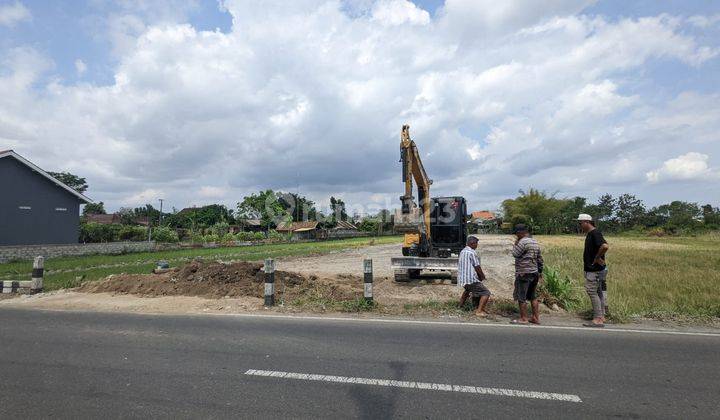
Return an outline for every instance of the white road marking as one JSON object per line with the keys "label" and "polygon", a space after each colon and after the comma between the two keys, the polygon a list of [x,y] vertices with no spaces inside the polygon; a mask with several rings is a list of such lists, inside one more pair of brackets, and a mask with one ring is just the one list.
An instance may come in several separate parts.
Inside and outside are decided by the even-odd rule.
{"label": "white road marking", "polygon": [[[513,328],[548,329],[578,331],[583,331],[589,333],[626,333],[664,335],[699,336],[720,338],[720,333],[702,332],[691,332],[671,330],[652,330],[616,328],[612,326],[604,328],[594,328],[567,326],[541,325],[514,325],[503,323],[486,323],[455,321],[432,321],[377,318],[360,318],[290,315],[281,315],[242,313],[166,313],[149,311],[151,312],[134,313],[134,315],[146,315],[174,317],[179,316],[205,316],[236,317],[272,319],[306,320],[323,321],[359,322],[372,323],[407,324],[430,325],[440,325],[468,327]],[[81,313],[94,312],[75,309],[60,309],[40,308],[39,311],[48,312],[70,312]],[[16,306],[6,305],[10,308],[22,309],[22,306]],[[96,311],[102,313],[111,313],[115,314],[118,312]]]}
{"label": "white road marking", "polygon": [[393,380],[337,376],[275,371],[248,369],[244,375],[282,378],[287,379],[328,382],[381,386],[414,389],[432,390],[464,393],[537,399],[571,402],[578,403],[582,402],[579,396],[571,394],[565,394],[529,391],[498,388],[477,387],[473,386],[430,383],[409,381],[399,381]]}
{"label": "white road marking", "polygon": [[371,318],[332,317],[318,316],[286,315],[255,314],[245,313],[227,314],[220,313],[216,314],[201,314],[199,315],[259,318],[272,318],[298,320],[334,321],[353,322],[380,323],[414,324],[425,325],[441,325],[471,327],[519,328],[564,330],[581,331],[592,333],[613,332],[645,334],[658,334],[713,337],[720,338],[720,333],[700,332],[691,332],[668,330],[652,330],[617,328],[610,326],[603,328],[576,327],[572,326],[538,325],[523,325],[500,323],[485,323],[454,321],[432,321],[414,320]]}

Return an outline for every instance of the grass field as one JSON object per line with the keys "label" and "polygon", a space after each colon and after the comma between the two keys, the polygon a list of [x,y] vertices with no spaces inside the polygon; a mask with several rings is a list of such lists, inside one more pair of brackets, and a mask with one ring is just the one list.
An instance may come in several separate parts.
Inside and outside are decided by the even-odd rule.
{"label": "grass field", "polygon": [[[359,247],[375,244],[397,243],[401,240],[397,235],[393,237],[358,238],[320,242],[293,243],[207,249],[200,248],[154,252],[134,253],[119,255],[99,255],[59,258],[46,260],[45,267],[44,287],[46,291],[78,286],[81,281],[96,280],[117,273],[148,273],[155,267],[157,260],[167,260],[173,265],[198,257],[211,259],[252,261],[286,256],[295,256],[325,253],[343,249]],[[29,280],[32,269],[32,262],[25,261],[0,264],[0,280]]]}
{"label": "grass field", "polygon": [[[611,314],[616,320],[624,321],[634,317],[661,318],[720,318],[720,234],[708,234],[695,237],[665,237],[661,238],[605,236],[611,248],[608,253],[608,289]],[[580,236],[536,236],[543,247],[546,265],[571,278],[576,286],[578,311],[585,312],[590,309],[589,300],[583,289],[582,256],[584,238]]]}
{"label": "grass field", "polygon": [[[608,254],[608,290],[612,318],[617,321],[626,321],[635,317],[644,317],[660,319],[720,319],[720,234],[691,237],[666,237],[662,238],[606,236],[611,248]],[[45,289],[52,290],[77,286],[82,281],[101,279],[112,273],[149,273],[157,261],[163,259],[175,265],[196,257],[212,259],[253,261],[271,257],[310,255],[375,244],[397,243],[401,238],[397,237],[359,238],[335,241],[208,249],[188,249],[149,253],[136,253],[112,256],[102,255],[51,259],[46,262]],[[536,236],[543,247],[546,265],[572,280],[573,304],[568,309],[572,312],[587,314],[591,307],[583,288],[582,258],[583,236]],[[32,265],[31,261],[0,264],[0,280],[15,279],[29,279]],[[410,312],[422,309],[444,313],[458,312],[454,302],[429,302],[423,307],[404,308]],[[339,302],[341,310],[363,310],[374,309],[355,305],[351,302]]]}

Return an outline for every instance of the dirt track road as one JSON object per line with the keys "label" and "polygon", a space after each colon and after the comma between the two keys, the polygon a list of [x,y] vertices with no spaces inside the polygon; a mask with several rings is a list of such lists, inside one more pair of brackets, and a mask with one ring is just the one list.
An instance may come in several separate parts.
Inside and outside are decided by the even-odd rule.
{"label": "dirt track road", "polygon": [[[351,250],[345,250],[323,255],[283,259],[278,260],[277,265],[278,269],[326,278],[342,278],[346,276],[361,277],[363,258],[372,258],[376,285],[375,288],[378,301],[386,303],[396,303],[400,301],[416,302],[428,299],[441,300],[455,298],[459,295],[457,286],[440,281],[434,281],[432,277],[424,276],[423,280],[406,283],[396,283],[392,280],[393,273],[390,267],[390,259],[401,255],[401,243],[396,244],[373,246]],[[481,235],[478,247],[481,263],[488,279],[487,285],[496,297],[511,298],[513,283],[513,259],[510,254],[512,242],[508,235]]]}

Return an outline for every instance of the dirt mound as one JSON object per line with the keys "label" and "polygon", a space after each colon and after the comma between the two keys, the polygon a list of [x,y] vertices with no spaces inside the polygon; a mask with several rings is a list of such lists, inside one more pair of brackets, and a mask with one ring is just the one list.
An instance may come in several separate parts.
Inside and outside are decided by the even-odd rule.
{"label": "dirt mound", "polygon": [[[104,280],[84,284],[77,290],[87,292],[108,292],[132,294],[147,296],[162,296],[177,295],[211,297],[228,297],[247,296],[262,297],[263,293],[264,272],[262,270],[262,264],[243,262],[225,263],[196,260],[183,266],[162,274],[134,275],[112,275]],[[299,275],[283,272],[276,272],[276,282],[285,282],[295,285],[301,283],[306,279]]]}
{"label": "dirt mound", "polygon": [[[76,290],[83,292],[98,293],[105,292],[155,297],[160,296],[195,296],[213,298],[245,296],[263,298],[265,276],[262,263],[238,262],[226,263],[195,260],[187,264],[161,274],[146,274],[134,275],[130,274],[112,275],[103,280],[85,283]],[[338,287],[313,276],[307,277],[299,274],[282,271],[275,271],[276,292],[286,299],[292,299],[312,293],[321,292],[323,296],[327,296],[338,299],[353,299],[359,288]]]}

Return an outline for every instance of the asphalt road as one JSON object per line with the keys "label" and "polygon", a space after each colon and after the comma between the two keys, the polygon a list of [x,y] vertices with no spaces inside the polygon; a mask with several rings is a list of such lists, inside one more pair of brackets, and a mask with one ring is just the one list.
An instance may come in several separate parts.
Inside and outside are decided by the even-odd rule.
{"label": "asphalt road", "polygon": [[[357,322],[331,320],[204,316],[165,316],[5,310],[0,310],[0,418],[378,418],[400,417],[407,418],[720,418],[720,337],[528,328]],[[527,397],[514,390],[575,395],[581,402]],[[352,383],[338,377],[400,380],[410,388],[372,382]],[[297,373],[294,378],[248,375],[249,369]],[[471,388],[421,389],[415,383],[465,385]],[[496,389],[493,396],[475,392],[489,388]],[[302,374],[335,375],[310,377]]]}

